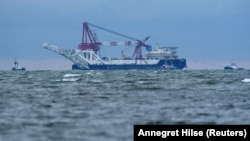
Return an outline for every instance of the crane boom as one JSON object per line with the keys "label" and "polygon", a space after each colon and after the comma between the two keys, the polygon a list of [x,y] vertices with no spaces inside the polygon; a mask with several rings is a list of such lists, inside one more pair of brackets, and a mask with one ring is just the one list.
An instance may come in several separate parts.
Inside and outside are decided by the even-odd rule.
{"label": "crane boom", "polygon": [[115,34],[128,39],[136,41],[141,41],[139,40],[134,38],[120,33],[107,29],[93,24],[89,23],[87,24],[90,25],[94,27],[98,28],[105,31]]}
{"label": "crane boom", "polygon": [[[90,23],[86,22],[83,23],[83,28],[82,43],[78,45],[78,49],[83,50],[93,50],[97,55],[97,53],[100,49],[100,46],[108,46],[106,45],[115,46],[121,45],[126,46],[135,46],[135,49],[133,54],[133,58],[138,59],[142,59],[142,55],[141,51],[142,46],[146,47],[147,50],[151,48],[151,46],[144,43],[151,37],[149,36],[144,39],[145,40],[140,40],[123,34],[107,29]],[[108,42],[110,43],[101,42],[97,41],[97,38],[95,34],[90,30],[89,25],[94,27],[105,31],[122,37],[135,41],[137,43],[130,42],[132,41],[127,41],[122,43],[116,42]]]}

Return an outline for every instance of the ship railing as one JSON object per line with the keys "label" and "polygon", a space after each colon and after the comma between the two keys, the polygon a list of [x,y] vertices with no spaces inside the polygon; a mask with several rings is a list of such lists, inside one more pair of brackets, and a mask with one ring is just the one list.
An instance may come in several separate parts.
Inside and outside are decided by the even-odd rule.
{"label": "ship railing", "polygon": [[58,47],[59,46],[48,44],[50,43],[43,43],[43,47],[54,52],[59,54],[67,58],[73,62],[74,63],[82,66],[83,67],[88,69],[89,68],[88,65],[88,61],[85,59],[81,57],[80,58],[79,51],[75,50],[70,50]]}

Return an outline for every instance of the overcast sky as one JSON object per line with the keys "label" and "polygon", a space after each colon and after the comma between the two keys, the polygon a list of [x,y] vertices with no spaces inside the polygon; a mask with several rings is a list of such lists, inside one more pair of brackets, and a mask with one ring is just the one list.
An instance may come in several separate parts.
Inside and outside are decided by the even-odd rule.
{"label": "overcast sky", "polygon": [[[45,60],[62,59],[63,57],[57,54],[42,48],[42,42],[48,42],[70,49],[76,48],[81,41],[82,27],[82,23],[85,21],[128,35],[135,38],[142,39],[149,35],[152,37],[146,42],[154,47],[158,45],[167,46],[178,46],[178,53],[181,58],[186,58],[187,60],[202,61],[249,62],[250,58],[250,0],[69,0],[0,0],[0,60],[11,60],[11,64],[15,57],[21,60],[43,61]],[[103,35],[97,31],[98,37]],[[115,53],[108,51],[112,54],[116,53],[114,48]]]}

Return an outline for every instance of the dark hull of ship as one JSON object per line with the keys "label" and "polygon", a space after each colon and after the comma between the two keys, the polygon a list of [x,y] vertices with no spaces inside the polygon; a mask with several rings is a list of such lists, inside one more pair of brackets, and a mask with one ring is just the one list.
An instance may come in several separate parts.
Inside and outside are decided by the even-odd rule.
{"label": "dark hull of ship", "polygon": [[24,67],[20,68],[13,67],[12,70],[13,71],[25,71],[25,68]]}
{"label": "dark hull of ship", "polygon": [[76,64],[73,64],[72,66],[72,70],[128,70],[132,69],[145,70],[152,70],[163,69],[167,67],[165,66],[170,66],[175,68],[176,69],[180,70],[186,68],[186,59],[172,59],[170,60],[161,60],[156,64],[142,64],[144,65],[136,64],[113,64],[109,65],[103,64],[90,64],[88,65],[89,69],[83,68],[80,66]]}

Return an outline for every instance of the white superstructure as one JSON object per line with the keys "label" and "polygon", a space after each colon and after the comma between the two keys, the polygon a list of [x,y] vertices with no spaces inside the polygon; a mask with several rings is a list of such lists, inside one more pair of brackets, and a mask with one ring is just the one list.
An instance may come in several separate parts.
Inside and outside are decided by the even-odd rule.
{"label": "white superstructure", "polygon": [[123,59],[111,58],[101,58],[92,50],[88,50],[70,49],[72,50],[62,48],[48,43],[43,43],[43,47],[47,49],[62,55],[70,60],[74,63],[86,69],[90,68],[89,67],[89,63],[91,66],[92,64],[99,65],[110,65],[114,64],[116,65],[131,64],[144,65],[153,64],[157,64],[159,61],[159,59],[155,58],[149,58],[145,60],[139,60],[129,59],[121,58]]}
{"label": "white superstructure", "polygon": [[149,59],[174,59],[178,58],[176,49],[178,48],[176,47],[162,47],[158,48],[152,51],[147,51],[146,54],[146,58]]}

